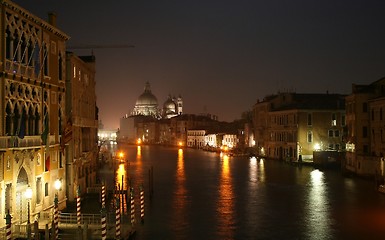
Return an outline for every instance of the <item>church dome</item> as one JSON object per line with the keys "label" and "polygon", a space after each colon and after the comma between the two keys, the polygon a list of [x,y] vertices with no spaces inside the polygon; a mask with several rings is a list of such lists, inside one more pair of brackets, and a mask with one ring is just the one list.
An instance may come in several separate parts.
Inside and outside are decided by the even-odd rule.
{"label": "church dome", "polygon": [[172,99],[170,95],[166,101],[165,101],[163,105],[163,109],[168,113],[169,112],[174,112],[176,111],[176,107],[175,103]]}
{"label": "church dome", "polygon": [[157,98],[153,95],[150,88],[150,85],[147,81],[144,92],[139,96],[136,102],[136,106],[157,106],[158,104]]}

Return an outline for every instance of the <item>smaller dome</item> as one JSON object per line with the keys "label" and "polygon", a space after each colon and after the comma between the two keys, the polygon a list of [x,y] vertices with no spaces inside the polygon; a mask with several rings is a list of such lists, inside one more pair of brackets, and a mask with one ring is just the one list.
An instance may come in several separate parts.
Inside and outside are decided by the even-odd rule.
{"label": "smaller dome", "polygon": [[175,112],[176,110],[176,105],[174,101],[172,99],[170,95],[167,100],[164,102],[163,107],[164,111],[168,113],[169,112]]}

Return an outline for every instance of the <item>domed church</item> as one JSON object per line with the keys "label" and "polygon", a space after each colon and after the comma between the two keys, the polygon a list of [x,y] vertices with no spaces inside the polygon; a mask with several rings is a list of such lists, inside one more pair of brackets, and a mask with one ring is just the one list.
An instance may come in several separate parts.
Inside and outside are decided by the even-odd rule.
{"label": "domed church", "polygon": [[159,118],[158,99],[152,94],[149,82],[146,82],[145,88],[143,93],[139,96],[137,100],[134,108],[132,112],[132,115],[137,115],[152,116],[158,118]]}
{"label": "domed church", "polygon": [[172,97],[169,95],[167,100],[164,102],[163,106],[162,117],[165,118],[169,118],[182,114],[183,110],[183,102],[181,97],[179,94],[178,98]]}
{"label": "domed church", "polygon": [[158,119],[163,118],[170,118],[182,114],[183,110],[183,101],[180,95],[176,98],[169,95],[168,98],[163,105],[163,109],[160,110],[158,107],[158,101],[155,95],[152,94],[149,81],[148,83],[147,81],[143,93],[139,96],[137,100],[134,108],[131,114],[133,116],[143,115],[144,116],[151,116]]}

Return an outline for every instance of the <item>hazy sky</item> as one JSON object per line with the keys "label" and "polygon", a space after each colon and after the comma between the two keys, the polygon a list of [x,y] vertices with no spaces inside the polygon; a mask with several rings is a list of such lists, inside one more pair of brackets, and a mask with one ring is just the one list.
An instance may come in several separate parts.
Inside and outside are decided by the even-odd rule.
{"label": "hazy sky", "polygon": [[[219,120],[230,121],[238,119],[243,111],[250,110],[257,100],[280,91],[295,91],[301,93],[350,93],[352,84],[368,84],[385,76],[385,0],[359,0],[217,0],[169,0],[117,0],[111,1],[89,0],[18,0],[17,3],[46,21],[49,10],[57,13],[57,27],[71,37],[67,45],[100,45],[105,46],[127,44],[134,44],[135,48],[116,49],[108,48],[93,50],[96,60],[97,103],[100,110],[100,117],[106,128],[118,128],[120,118],[132,110],[139,95],[143,92],[146,80],[150,82],[152,91],[161,107],[169,94],[183,96],[185,113],[209,113],[218,115]],[[92,54],[90,50],[75,51],[79,56]]]}

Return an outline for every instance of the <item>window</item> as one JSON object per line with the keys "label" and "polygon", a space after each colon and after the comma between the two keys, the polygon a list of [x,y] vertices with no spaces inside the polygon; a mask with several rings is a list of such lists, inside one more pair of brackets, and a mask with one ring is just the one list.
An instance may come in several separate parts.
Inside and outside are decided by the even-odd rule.
{"label": "window", "polygon": [[45,183],[45,196],[46,198],[49,194],[49,184],[47,183]]}
{"label": "window", "polygon": [[307,125],[310,126],[312,125],[312,115],[310,112],[307,117]]}
{"label": "window", "polygon": [[363,148],[363,152],[365,153],[369,153],[369,149],[368,145],[364,145]]}
{"label": "window", "polygon": [[337,120],[336,122],[337,118],[335,113],[332,113],[332,121],[331,125],[334,126],[338,125],[337,124]]}
{"label": "window", "polygon": [[363,111],[365,114],[368,110],[368,105],[365,101],[362,106],[363,106]]}
{"label": "window", "polygon": [[313,136],[312,131],[308,131],[307,136],[307,142],[311,143],[312,141],[313,143]]}
{"label": "window", "polygon": [[58,69],[59,80],[63,80],[63,65],[62,67],[63,61],[62,56],[60,52],[58,62],[59,71]]}
{"label": "window", "polygon": [[41,177],[38,177],[36,181],[36,203],[39,204],[41,203],[42,190],[42,186]]}
{"label": "window", "polygon": [[362,129],[362,134],[363,138],[366,138],[368,134],[368,129],[365,125]]}
{"label": "window", "polygon": [[334,130],[329,130],[328,132],[328,136],[331,137],[333,137],[334,136],[333,131]]}
{"label": "window", "polygon": [[344,126],[346,125],[346,116],[343,114],[341,117],[341,125]]}
{"label": "window", "polygon": [[44,56],[43,60],[43,64],[44,68],[43,69],[44,71],[44,75],[47,76],[48,76],[48,54],[49,56],[48,48],[45,44],[43,47],[43,56]]}
{"label": "window", "polygon": [[339,137],[340,135],[340,131],[339,130],[335,130],[334,133],[334,137]]}

